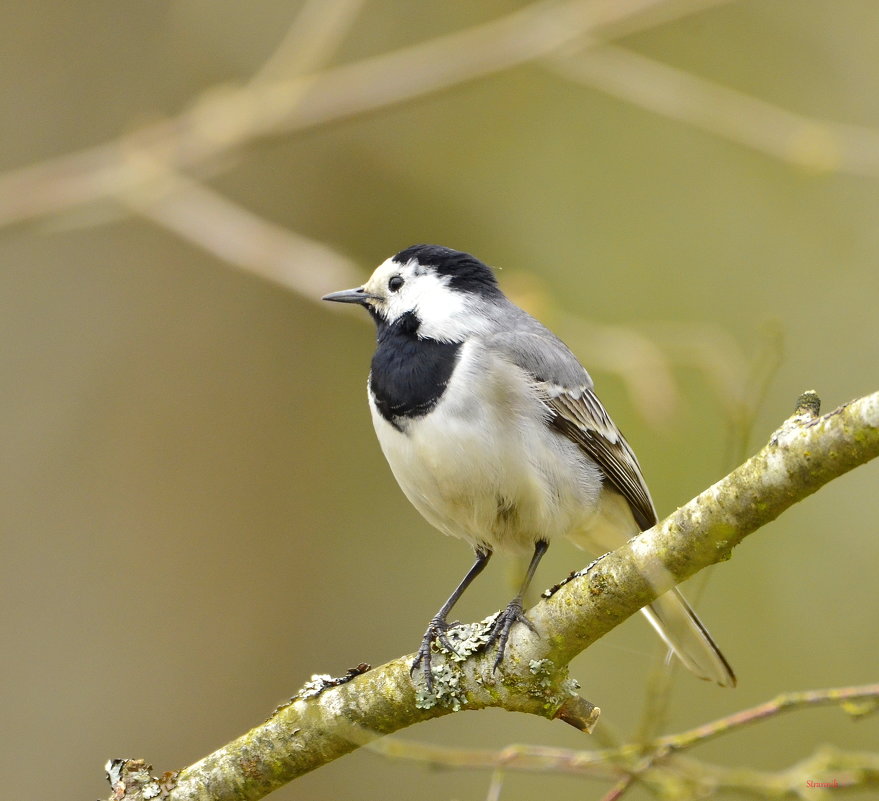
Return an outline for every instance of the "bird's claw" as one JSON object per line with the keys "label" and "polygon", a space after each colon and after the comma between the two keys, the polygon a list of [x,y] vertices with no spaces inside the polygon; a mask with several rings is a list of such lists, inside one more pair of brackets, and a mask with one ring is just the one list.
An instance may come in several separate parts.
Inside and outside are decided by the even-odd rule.
{"label": "bird's claw", "polygon": [[[435,641],[443,651],[453,654],[459,653],[446,634],[456,624],[449,624],[444,618],[434,617],[429,624],[415,658],[410,667],[410,674],[414,675],[416,670],[421,669],[429,692],[433,692],[432,656]],[[493,672],[497,670],[503,660],[511,629],[515,623],[520,622],[532,631],[536,631],[535,627],[525,615],[521,601],[517,598],[510,602],[504,610],[497,614],[487,634],[487,638],[477,650],[486,651],[497,643],[498,651],[493,667]]]}
{"label": "bird's claw", "polygon": [[451,625],[444,619],[435,617],[432,618],[424,635],[417,654],[410,667],[410,675],[414,675],[416,670],[421,667],[429,691],[433,692],[433,677],[431,669],[433,642],[438,642],[443,649],[453,653],[458,653],[446,635]]}
{"label": "bird's claw", "polygon": [[535,627],[525,615],[521,601],[515,598],[496,618],[488,634],[488,638],[483,647],[485,651],[497,642],[498,652],[492,670],[496,671],[503,660],[511,629],[514,623],[519,622],[527,626],[532,632],[536,632]]}

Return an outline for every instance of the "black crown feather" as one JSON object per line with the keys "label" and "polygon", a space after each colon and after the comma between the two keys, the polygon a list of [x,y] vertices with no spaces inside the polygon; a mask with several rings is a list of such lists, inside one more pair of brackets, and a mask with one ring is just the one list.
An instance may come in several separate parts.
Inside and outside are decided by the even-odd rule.
{"label": "black crown feather", "polygon": [[418,244],[401,251],[393,257],[395,261],[403,265],[413,259],[425,267],[431,268],[441,275],[450,276],[449,284],[454,288],[476,294],[496,294],[500,292],[496,278],[492,270],[485,263],[468,253],[437,245],[425,244]]}

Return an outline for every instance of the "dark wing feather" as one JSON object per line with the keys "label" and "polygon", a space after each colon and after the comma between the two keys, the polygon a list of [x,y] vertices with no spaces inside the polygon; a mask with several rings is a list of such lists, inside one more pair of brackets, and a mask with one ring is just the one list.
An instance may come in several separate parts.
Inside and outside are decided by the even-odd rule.
{"label": "dark wing feather", "polygon": [[656,524],[656,513],[635,454],[608,415],[602,404],[591,389],[585,389],[577,396],[564,390],[543,392],[543,400],[551,412],[550,425],[576,443],[600,468],[610,483],[626,499],[641,530],[645,530]]}

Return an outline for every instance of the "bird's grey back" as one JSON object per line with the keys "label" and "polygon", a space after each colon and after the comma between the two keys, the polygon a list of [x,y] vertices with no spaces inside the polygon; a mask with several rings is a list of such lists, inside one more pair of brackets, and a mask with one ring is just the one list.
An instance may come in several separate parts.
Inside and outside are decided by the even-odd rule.
{"label": "bird's grey back", "polygon": [[503,296],[494,301],[487,313],[492,318],[492,325],[484,340],[487,348],[499,353],[534,377],[537,381],[546,382],[577,395],[582,391],[594,387],[591,378],[568,347],[548,329],[526,312]]}

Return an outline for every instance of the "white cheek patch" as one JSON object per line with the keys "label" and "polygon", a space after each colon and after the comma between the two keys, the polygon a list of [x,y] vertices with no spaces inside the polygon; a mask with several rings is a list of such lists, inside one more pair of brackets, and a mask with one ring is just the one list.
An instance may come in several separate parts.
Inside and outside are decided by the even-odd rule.
{"label": "white cheek patch", "polygon": [[415,311],[421,322],[418,334],[422,337],[448,342],[461,342],[473,335],[478,335],[486,332],[491,324],[490,318],[485,314],[482,301],[476,296],[450,289],[443,278],[430,275],[418,279],[419,283],[427,278],[436,283],[432,286],[425,286],[424,292],[419,291],[419,296],[416,302]]}
{"label": "white cheek patch", "polygon": [[458,327],[457,321],[467,314],[466,296],[450,289],[445,279],[433,273],[426,273],[413,279],[407,290],[402,291],[400,299],[406,310],[413,310],[421,322],[420,333],[424,336],[436,339],[446,339],[453,338],[452,334]]}

